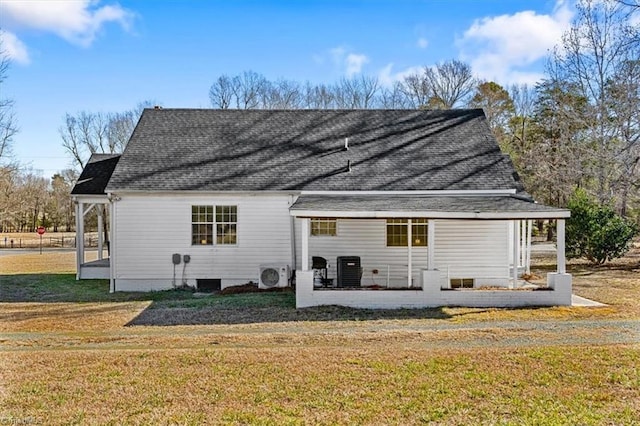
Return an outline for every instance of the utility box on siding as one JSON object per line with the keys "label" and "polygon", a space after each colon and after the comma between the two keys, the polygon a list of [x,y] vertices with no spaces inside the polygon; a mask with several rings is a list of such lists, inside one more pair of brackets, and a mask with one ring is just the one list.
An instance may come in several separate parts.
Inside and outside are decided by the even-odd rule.
{"label": "utility box on siding", "polygon": [[359,287],[361,284],[362,271],[360,257],[358,256],[341,256],[337,258],[337,283],[338,287]]}

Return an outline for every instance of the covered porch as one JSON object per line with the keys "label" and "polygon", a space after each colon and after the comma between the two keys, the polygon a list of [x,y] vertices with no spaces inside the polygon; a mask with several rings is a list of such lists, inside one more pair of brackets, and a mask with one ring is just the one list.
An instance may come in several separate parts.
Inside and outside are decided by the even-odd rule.
{"label": "covered porch", "polygon": [[[120,158],[119,154],[104,154],[94,153],[90,158],[71,192],[72,198],[75,204],[76,234],[76,279],[110,279],[110,231],[107,226],[111,203],[108,195],[105,191],[106,186]],[[95,211],[97,215],[97,259],[88,260],[85,234],[88,214]]]}
{"label": "covered porch", "polygon": [[[470,195],[451,194],[447,195],[414,194],[400,195],[303,195],[290,207],[290,214],[300,222],[300,237],[301,253],[296,274],[296,301],[298,307],[336,304],[364,308],[411,308],[445,306],[500,307],[522,306],[571,305],[571,276],[566,273],[564,246],[564,221],[569,215],[568,211],[537,204],[511,193]],[[401,251],[406,260],[391,270],[383,267],[369,270],[367,255],[370,250],[366,245],[351,244],[350,247],[360,247],[360,253],[348,253],[362,256],[361,277],[373,273],[379,277],[374,286],[365,278],[357,286],[342,287],[330,278],[329,285],[318,285],[317,272],[312,269],[312,258],[324,254],[310,243],[312,221],[336,219],[341,228],[348,229],[349,224],[375,222],[380,224],[376,232],[385,233],[384,222],[406,224],[406,241],[419,241],[426,237],[426,245],[405,244]],[[555,219],[558,239],[557,250],[557,271],[547,276],[547,286],[539,289],[530,288],[523,292],[522,274],[529,271],[532,221],[536,219]],[[425,228],[427,233],[419,236],[411,234]]]}
{"label": "covered porch", "polygon": [[[78,197],[75,198],[76,206],[76,279],[110,279],[109,243],[108,232],[105,226],[106,219],[105,215],[109,207],[109,201],[106,196]],[[88,260],[85,234],[86,218],[91,211],[95,211],[97,215],[97,259],[93,260]],[[105,248],[107,253],[105,258]]]}

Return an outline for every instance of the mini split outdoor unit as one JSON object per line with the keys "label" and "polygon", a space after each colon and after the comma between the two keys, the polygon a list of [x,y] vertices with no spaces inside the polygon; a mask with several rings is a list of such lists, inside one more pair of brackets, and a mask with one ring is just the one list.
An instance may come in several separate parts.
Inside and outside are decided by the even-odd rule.
{"label": "mini split outdoor unit", "polygon": [[284,287],[288,286],[289,276],[289,266],[284,264],[268,264],[264,265],[260,265],[259,272],[259,289],[266,289],[278,287]]}

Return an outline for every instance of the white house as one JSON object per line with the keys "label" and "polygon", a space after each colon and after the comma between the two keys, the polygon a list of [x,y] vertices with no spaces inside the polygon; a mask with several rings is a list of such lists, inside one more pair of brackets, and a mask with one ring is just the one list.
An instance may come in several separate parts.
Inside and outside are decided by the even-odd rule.
{"label": "white house", "polygon": [[[265,286],[296,285],[297,307],[329,304],[374,307],[567,305],[571,298],[571,276],[565,273],[564,222],[570,212],[536,203],[526,194],[509,158],[501,152],[481,110],[250,110],[146,109],[121,156],[96,156],[89,162],[72,193],[78,205],[78,278],[109,277],[112,291],[143,291],[167,289],[184,284],[202,288],[223,288],[252,281]],[[556,219],[558,239],[558,271],[548,276],[548,288],[536,291],[508,291],[523,285],[518,274],[528,267],[531,225],[533,219]],[[92,206],[109,206],[110,249],[108,259],[85,263],[82,233],[84,215]],[[502,289],[478,290],[488,286]]]}

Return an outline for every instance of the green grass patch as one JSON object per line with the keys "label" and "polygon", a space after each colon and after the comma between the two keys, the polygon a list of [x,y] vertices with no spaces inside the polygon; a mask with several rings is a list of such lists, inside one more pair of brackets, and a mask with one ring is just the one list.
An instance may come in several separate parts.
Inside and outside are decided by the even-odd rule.
{"label": "green grass patch", "polygon": [[105,302],[138,301],[173,300],[189,299],[193,297],[192,292],[181,290],[146,292],[123,292],[109,293],[109,281],[102,279],[76,281],[74,274],[24,274],[22,275],[0,275],[0,302]]}

